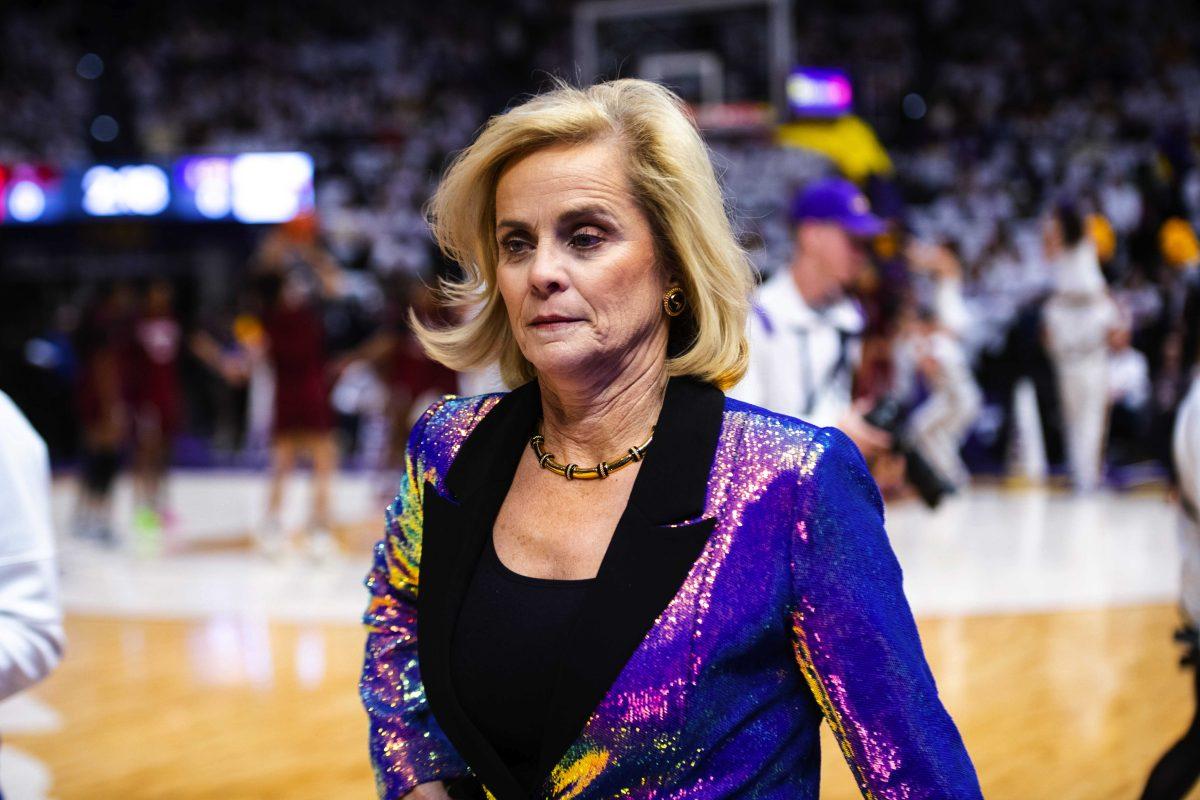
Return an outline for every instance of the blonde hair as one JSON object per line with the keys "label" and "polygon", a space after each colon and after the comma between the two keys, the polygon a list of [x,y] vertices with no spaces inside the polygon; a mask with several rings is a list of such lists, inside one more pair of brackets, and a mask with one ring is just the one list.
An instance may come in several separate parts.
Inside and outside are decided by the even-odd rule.
{"label": "blonde hair", "polygon": [[737,383],[746,371],[748,356],[745,325],[754,278],[753,267],[734,237],[708,151],[679,98],[668,89],[644,80],[623,79],[579,89],[558,81],[555,88],[490,119],[475,141],[455,157],[426,209],[432,232],[443,253],[463,268],[464,279],[440,281],[440,301],[462,320],[447,327],[429,326],[410,314],[413,329],[429,356],[455,370],[469,370],[497,361],[506,384],[514,387],[536,377],[536,370],[519,351],[495,280],[499,254],[495,236],[495,191],[503,170],[524,156],[555,145],[588,143],[612,137],[622,146],[629,185],[656,235],[658,260],[678,279],[687,299],[684,314],[672,319],[667,374],[693,376],[726,389]]}

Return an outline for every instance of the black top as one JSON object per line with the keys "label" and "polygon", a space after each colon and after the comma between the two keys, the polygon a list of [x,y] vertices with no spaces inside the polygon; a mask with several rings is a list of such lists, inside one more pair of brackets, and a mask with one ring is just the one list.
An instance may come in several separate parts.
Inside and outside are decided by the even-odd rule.
{"label": "black top", "polygon": [[538,763],[545,730],[546,716],[560,668],[562,651],[584,594],[595,579],[558,580],[529,577],[514,572],[501,562],[489,535],[466,593],[455,629],[451,651],[451,678],[462,707],[525,790],[533,796],[546,776],[540,774]]}

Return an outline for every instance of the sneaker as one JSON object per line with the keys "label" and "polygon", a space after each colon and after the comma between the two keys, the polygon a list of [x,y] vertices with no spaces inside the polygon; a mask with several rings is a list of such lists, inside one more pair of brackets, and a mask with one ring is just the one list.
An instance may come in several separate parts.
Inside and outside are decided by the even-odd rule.
{"label": "sneaker", "polygon": [[313,529],[309,535],[307,546],[308,553],[311,559],[317,562],[325,562],[336,556],[339,551],[339,546],[337,540],[327,528],[319,527]]}
{"label": "sneaker", "polygon": [[1184,651],[1180,659],[1180,666],[1200,669],[1200,630],[1189,624],[1184,624],[1174,632],[1174,641],[1184,647]]}
{"label": "sneaker", "polygon": [[134,549],[139,555],[152,556],[160,553],[162,546],[162,525],[160,517],[154,509],[149,507],[140,507],[133,513],[132,528]]}
{"label": "sneaker", "polygon": [[287,539],[279,520],[271,518],[265,521],[255,532],[253,537],[256,549],[262,554],[273,560],[281,558],[287,553]]}

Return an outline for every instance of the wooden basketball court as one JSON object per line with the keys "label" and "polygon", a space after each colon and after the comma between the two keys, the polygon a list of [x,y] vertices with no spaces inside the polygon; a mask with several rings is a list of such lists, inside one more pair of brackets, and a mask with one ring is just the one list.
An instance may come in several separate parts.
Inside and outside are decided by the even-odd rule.
{"label": "wooden basketball court", "polygon": [[[228,619],[193,621],[119,619],[76,616],[69,623],[72,652],[59,672],[33,694],[61,717],[60,731],[7,735],[4,746],[21,749],[44,763],[54,777],[52,796],[63,798],[287,798],[294,800],[373,797],[373,785],[365,750],[366,721],[355,692],[363,636],[355,626]],[[1136,798],[1151,763],[1187,724],[1191,700],[1185,674],[1174,667],[1175,654],[1167,635],[1176,618],[1171,606],[1156,605],[1112,610],[924,620],[920,628],[945,701],[959,725],[978,768],[985,796],[997,800],[1090,800]],[[826,741],[822,799],[860,798],[832,740]]]}
{"label": "wooden basketball court", "polygon": [[[88,549],[66,539],[60,545],[70,653],[45,684],[0,706],[0,781],[9,797],[156,799],[249,798],[369,798],[375,795],[366,749],[367,724],[356,690],[364,637],[356,621],[367,596],[361,584],[379,522],[360,519],[343,530],[343,555],[333,562],[271,561],[248,548],[244,529],[214,544],[200,536],[190,547],[157,553]],[[913,505],[888,506],[888,524],[938,685],[977,765],[985,796],[994,800],[1113,800],[1136,797],[1153,762],[1186,727],[1193,707],[1188,674],[1179,669],[1171,633],[1177,622],[1173,599],[1177,590],[1171,507],[1160,496],[1114,495],[1080,499],[1054,492],[977,488],[962,502],[932,513]],[[840,754],[827,736],[821,798],[843,800],[860,797]],[[196,502],[195,516],[230,486],[178,485],[178,496]]]}

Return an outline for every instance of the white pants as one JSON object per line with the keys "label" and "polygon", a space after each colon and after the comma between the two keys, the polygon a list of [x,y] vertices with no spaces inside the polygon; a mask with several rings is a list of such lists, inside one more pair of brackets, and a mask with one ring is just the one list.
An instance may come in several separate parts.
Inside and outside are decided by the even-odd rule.
{"label": "white pants", "polygon": [[978,416],[981,402],[978,390],[972,386],[968,389],[944,390],[936,391],[914,411],[909,423],[909,429],[914,444],[923,457],[948,481],[956,488],[962,488],[970,482],[970,474],[960,455],[960,450],[963,440]]}
{"label": "white pants", "polygon": [[1069,469],[1073,484],[1080,490],[1091,490],[1099,485],[1101,477],[1101,461],[1107,425],[1108,395],[1108,368],[1105,354],[1101,352],[1097,355],[1090,355],[1068,361],[1062,360],[1055,362]]}

